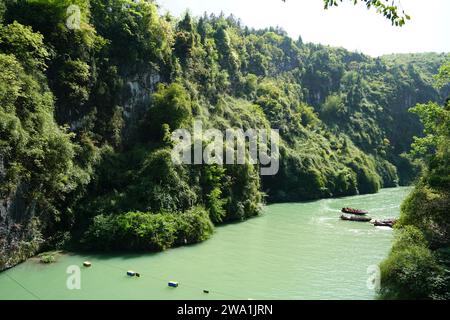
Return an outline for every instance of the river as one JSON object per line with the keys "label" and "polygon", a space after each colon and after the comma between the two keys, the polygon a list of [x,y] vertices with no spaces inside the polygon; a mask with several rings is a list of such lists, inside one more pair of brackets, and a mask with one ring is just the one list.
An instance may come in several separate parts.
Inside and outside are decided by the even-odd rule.
{"label": "river", "polygon": [[[218,227],[212,238],[204,243],[168,250],[164,252],[151,254],[62,254],[54,264],[44,265],[34,258],[0,274],[0,299],[375,299],[375,291],[367,287],[367,268],[377,264],[387,256],[393,240],[393,233],[391,229],[375,227],[369,223],[343,221],[339,219],[339,208],[349,206],[367,209],[373,218],[398,217],[401,203],[411,189],[402,187],[382,190],[378,194],[319,200],[311,202],[276,204],[266,206],[262,215],[244,222]],[[67,286],[67,268],[72,265],[80,268],[80,289],[69,290]],[[126,277],[126,270],[136,270],[142,277]],[[179,281],[179,288],[168,288],[168,281]],[[84,260],[93,262],[90,268],[81,267]]]}

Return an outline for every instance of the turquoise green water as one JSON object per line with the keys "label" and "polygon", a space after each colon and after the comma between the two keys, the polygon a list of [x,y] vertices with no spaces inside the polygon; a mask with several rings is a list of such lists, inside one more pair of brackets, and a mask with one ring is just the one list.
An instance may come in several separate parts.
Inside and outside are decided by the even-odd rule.
{"label": "turquoise green water", "polygon": [[[374,299],[375,292],[367,288],[367,266],[377,264],[388,255],[393,237],[393,230],[375,227],[368,223],[341,221],[339,217],[339,209],[345,205],[367,209],[374,218],[398,217],[400,204],[410,190],[409,188],[383,189],[379,194],[324,200],[304,203],[279,204],[267,206],[261,216],[245,222],[218,227],[212,239],[197,245],[178,248],[155,254],[125,255],[89,255],[69,254],[61,256],[55,264],[44,265],[33,259],[0,274],[0,299],[307,299]],[[65,270],[73,264],[81,268],[81,290],[68,290],[66,284],[68,275]],[[124,274],[131,269],[141,273],[141,278],[130,278]],[[166,283],[171,280],[179,282],[179,288],[169,288]],[[92,262],[92,268],[81,267],[85,259]],[[203,293],[203,289],[210,290],[209,294]]]}

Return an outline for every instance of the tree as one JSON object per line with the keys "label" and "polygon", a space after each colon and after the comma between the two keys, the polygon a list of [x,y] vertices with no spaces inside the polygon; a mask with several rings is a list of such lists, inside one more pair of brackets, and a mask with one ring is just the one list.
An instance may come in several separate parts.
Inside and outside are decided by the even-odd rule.
{"label": "tree", "polygon": [[381,265],[381,296],[385,299],[431,299],[435,297],[436,292],[441,289],[444,271],[431,251],[427,248],[427,243],[422,234],[418,229],[409,226],[403,229],[398,233],[390,255]]}
{"label": "tree", "polygon": [[[412,146],[412,155],[420,158],[424,164],[422,175],[414,190],[402,204],[401,215],[398,225],[401,235],[394,245],[388,258],[381,265],[382,274],[381,293],[383,297],[399,299],[411,298],[420,299],[447,299],[450,295],[450,258],[448,250],[450,239],[450,218],[449,214],[450,202],[450,150],[449,146],[450,136],[450,100],[444,106],[431,102],[424,104],[418,104],[409,110],[418,115],[422,122],[424,127],[423,137],[416,137]],[[447,85],[450,81],[447,62],[440,69],[439,74],[435,77],[440,87]]]}
{"label": "tree", "polygon": [[0,25],[0,52],[14,54],[28,71],[34,71],[34,69],[38,69],[43,72],[46,69],[47,65],[46,63],[50,55],[43,42],[43,36],[38,33],[34,33],[31,27],[23,25],[15,21],[13,23],[5,26]]}
{"label": "tree", "polygon": [[[403,11],[400,14],[399,10],[398,5],[396,5],[397,1],[388,0],[384,0],[385,4],[382,0],[348,0],[354,2],[355,6],[359,1],[365,4],[368,9],[374,7],[377,11],[377,12],[381,14],[392,22],[392,25],[399,26],[401,27],[405,24],[406,20],[410,20],[410,16]],[[338,1],[338,0],[329,0],[323,0],[325,9],[334,6],[338,6]],[[339,0],[341,3],[345,0]],[[283,0],[284,3],[287,0]]]}
{"label": "tree", "polygon": [[[410,20],[410,16],[403,11],[399,14],[399,9],[397,5],[394,4],[398,1],[384,0],[386,4],[381,0],[359,0],[365,4],[368,9],[372,7],[376,8],[378,13],[380,13],[392,22],[392,25],[398,26],[402,27],[405,23],[405,20]],[[338,6],[338,0],[324,0],[325,8],[326,10],[331,6]],[[358,0],[351,0],[356,4]],[[341,3],[344,0],[340,0]]]}
{"label": "tree", "polygon": [[183,87],[183,86],[177,83],[173,83],[169,85],[160,84],[157,90],[153,95],[153,105],[149,110],[149,121],[151,126],[151,130],[157,135],[162,133],[162,125],[167,124],[172,131],[186,126],[186,128],[191,125],[192,113],[192,103],[187,92]]}
{"label": "tree", "polygon": [[444,87],[450,83],[450,54],[447,61],[440,67],[439,72],[435,77],[435,83],[436,87],[440,89]]}

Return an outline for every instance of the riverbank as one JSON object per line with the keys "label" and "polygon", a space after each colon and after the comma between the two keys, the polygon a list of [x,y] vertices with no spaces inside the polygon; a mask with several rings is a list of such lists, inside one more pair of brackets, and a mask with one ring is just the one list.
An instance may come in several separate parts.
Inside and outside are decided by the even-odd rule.
{"label": "riverbank", "polygon": [[[199,244],[171,249],[160,253],[140,254],[70,254],[61,256],[54,264],[44,265],[35,260],[30,260],[0,274],[0,299],[101,299],[322,299],[373,299],[376,293],[367,287],[367,267],[380,263],[387,255],[391,246],[394,231],[375,227],[370,224],[343,221],[339,220],[339,209],[346,205],[367,208],[373,217],[379,219],[398,216],[401,203],[411,188],[382,189],[378,194],[321,200],[304,203],[278,204],[267,206],[261,216],[238,224],[231,224],[216,228],[214,236],[208,241]],[[81,290],[68,290],[66,284],[68,276],[67,268],[72,265],[81,267]],[[141,274],[141,278],[130,278],[126,276],[126,270],[134,270]],[[167,281],[177,281],[180,285],[175,289],[167,287]],[[92,267],[85,269],[81,264],[86,260],[92,261]]]}

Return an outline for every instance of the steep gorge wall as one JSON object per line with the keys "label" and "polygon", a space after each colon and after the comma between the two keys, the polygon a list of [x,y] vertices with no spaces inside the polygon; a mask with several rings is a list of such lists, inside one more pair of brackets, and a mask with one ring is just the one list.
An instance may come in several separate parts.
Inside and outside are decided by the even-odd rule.
{"label": "steep gorge wall", "polygon": [[152,92],[155,92],[157,84],[162,80],[158,73],[151,70],[148,70],[143,72],[128,76],[124,79],[126,84],[122,93],[123,101],[123,117],[124,121],[123,136],[125,139],[129,138],[132,133],[133,129],[137,124],[150,104]]}
{"label": "steep gorge wall", "polygon": [[[39,213],[36,209],[36,202],[32,199],[28,199],[26,195],[26,186],[20,183],[15,192],[7,195],[0,195],[0,271],[12,267],[17,264],[36,254],[41,248],[44,240],[40,231]],[[132,136],[133,129],[138,123],[146,109],[150,103],[152,95],[161,79],[158,73],[150,70],[146,70],[135,74],[126,76],[123,80],[126,85],[124,85],[121,93],[124,125],[122,132],[122,139],[125,141]],[[0,153],[0,182],[5,178],[6,172],[4,160]],[[77,130],[80,121],[74,119],[70,124],[71,130]]]}
{"label": "steep gorge wall", "polygon": [[[34,255],[38,251],[42,241],[35,216],[35,205],[33,201],[27,201],[23,194],[24,186],[19,186],[15,192],[0,199],[0,271],[13,266]],[[4,168],[4,161],[0,154],[0,182],[4,177],[6,172]]]}

